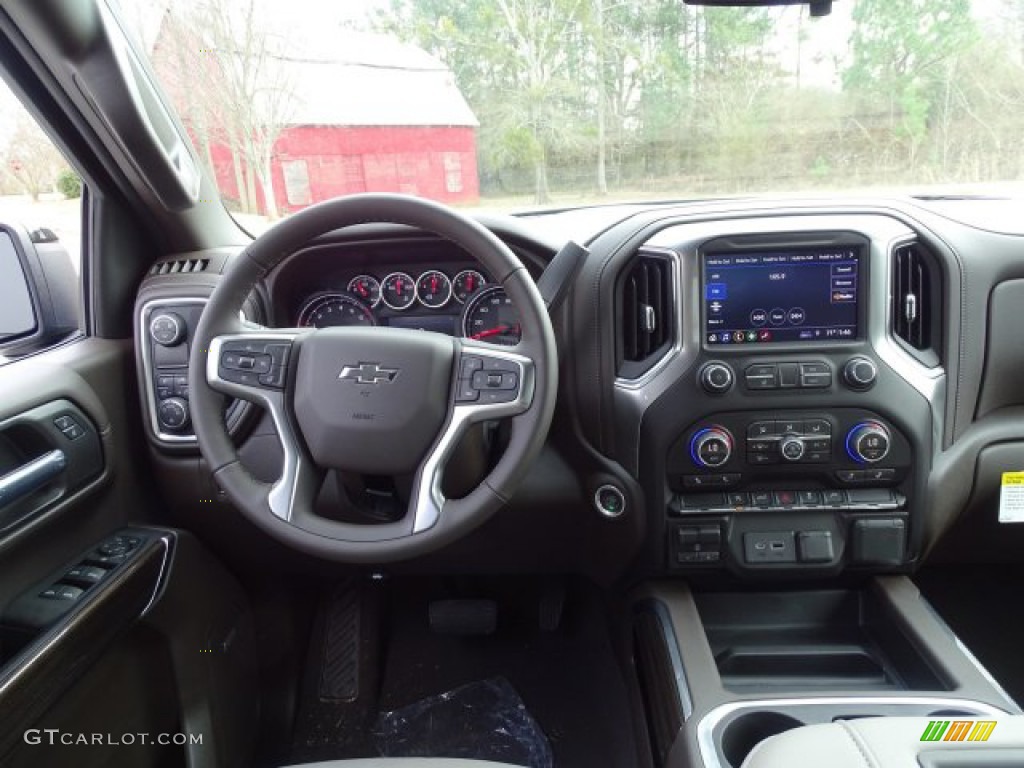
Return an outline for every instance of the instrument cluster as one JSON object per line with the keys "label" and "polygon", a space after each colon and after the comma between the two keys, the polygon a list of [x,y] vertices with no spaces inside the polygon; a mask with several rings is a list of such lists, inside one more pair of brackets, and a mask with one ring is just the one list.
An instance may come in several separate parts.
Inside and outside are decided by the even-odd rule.
{"label": "instrument cluster", "polygon": [[432,331],[504,345],[516,345],[521,338],[520,319],[501,285],[491,284],[480,270],[468,268],[452,273],[439,268],[428,268],[421,271],[401,269],[379,274],[362,272],[346,279],[343,290],[329,290],[316,293],[303,303],[296,319],[297,326],[319,328],[354,325],[400,327]]}

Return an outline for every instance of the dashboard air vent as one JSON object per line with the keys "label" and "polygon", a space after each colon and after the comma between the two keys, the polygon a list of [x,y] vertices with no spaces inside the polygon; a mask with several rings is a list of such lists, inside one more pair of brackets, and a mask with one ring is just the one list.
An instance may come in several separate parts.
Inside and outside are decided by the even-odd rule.
{"label": "dashboard air vent", "polygon": [[672,276],[671,264],[666,258],[643,253],[632,264],[624,275],[619,291],[619,357],[618,374],[624,378],[636,378],[652,367],[665,352],[673,337],[673,314],[671,282]]}
{"label": "dashboard air vent", "polygon": [[892,332],[899,339],[925,364],[932,366],[939,364],[939,338],[941,330],[941,307],[940,274],[935,261],[929,252],[918,243],[910,243],[894,248],[892,260]]}
{"label": "dashboard air vent", "polygon": [[186,273],[197,273],[205,271],[209,267],[210,259],[179,259],[160,262],[154,264],[149,273],[150,276],[159,276],[171,274]]}

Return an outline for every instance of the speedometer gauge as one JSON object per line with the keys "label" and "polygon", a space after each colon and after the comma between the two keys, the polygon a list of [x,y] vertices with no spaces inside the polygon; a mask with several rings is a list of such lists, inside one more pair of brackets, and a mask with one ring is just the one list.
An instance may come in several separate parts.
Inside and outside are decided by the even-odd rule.
{"label": "speedometer gauge", "polygon": [[354,297],[346,294],[325,294],[311,300],[304,306],[299,315],[298,326],[321,328],[337,326],[372,326],[377,324],[370,308]]}
{"label": "speedometer gauge", "polygon": [[363,274],[355,277],[350,280],[347,286],[348,291],[370,307],[376,307],[381,298],[381,286],[379,281],[372,276]]}
{"label": "speedometer gauge", "polygon": [[452,283],[446,274],[437,270],[429,270],[420,275],[416,285],[417,297],[424,306],[435,309],[443,306],[450,300],[452,293]]}
{"label": "speedometer gauge", "polygon": [[522,334],[520,318],[516,309],[502,287],[496,285],[480,291],[471,298],[465,309],[463,317],[463,335],[468,338],[500,345],[513,346],[519,343]]}
{"label": "speedometer gauge", "polygon": [[382,299],[387,306],[396,310],[404,310],[411,306],[416,299],[416,285],[412,277],[403,272],[395,272],[385,277],[382,283]]}

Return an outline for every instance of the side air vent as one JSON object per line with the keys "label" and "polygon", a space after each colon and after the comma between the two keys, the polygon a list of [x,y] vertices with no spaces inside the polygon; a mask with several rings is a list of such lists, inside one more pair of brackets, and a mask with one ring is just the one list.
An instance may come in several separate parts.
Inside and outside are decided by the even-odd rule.
{"label": "side air vent", "polygon": [[619,287],[619,349],[618,372],[620,377],[630,379],[639,377],[664,356],[673,339],[674,316],[671,262],[665,257],[641,253],[628,268]]}
{"label": "side air vent", "polygon": [[155,263],[149,272],[149,276],[159,276],[172,274],[197,273],[205,271],[209,267],[210,259],[177,259]]}
{"label": "side air vent", "polygon": [[940,364],[941,308],[941,274],[933,256],[917,242],[895,247],[892,256],[892,303],[891,307],[892,333],[923,363],[932,367]]}

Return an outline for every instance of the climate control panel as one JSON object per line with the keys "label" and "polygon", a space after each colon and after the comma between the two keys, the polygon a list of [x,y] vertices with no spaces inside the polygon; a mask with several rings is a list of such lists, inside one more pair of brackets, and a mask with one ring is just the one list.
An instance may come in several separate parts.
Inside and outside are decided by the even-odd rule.
{"label": "climate control panel", "polygon": [[671,444],[667,458],[666,555],[669,569],[728,569],[748,576],[769,570],[806,569],[833,574],[848,566],[873,570],[899,568],[906,562],[911,525],[909,506],[914,487],[913,456],[909,440],[898,427],[877,413],[860,408],[834,408],[823,411],[739,411],[716,413],[688,426]]}
{"label": "climate control panel", "polygon": [[912,453],[908,442],[895,427],[878,414],[861,409],[848,408],[817,412],[731,412],[715,414],[690,426],[671,446],[667,458],[668,484],[676,491],[735,488],[765,481],[807,480],[819,488],[841,488],[872,483],[882,487],[894,485],[906,477],[911,467]]}

